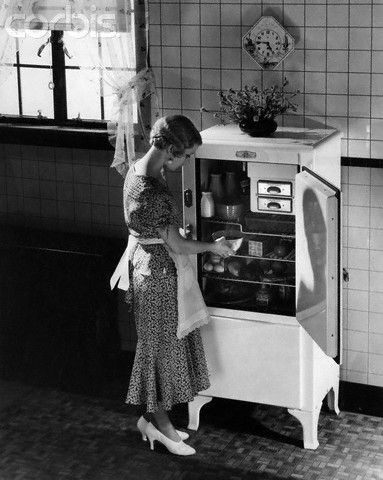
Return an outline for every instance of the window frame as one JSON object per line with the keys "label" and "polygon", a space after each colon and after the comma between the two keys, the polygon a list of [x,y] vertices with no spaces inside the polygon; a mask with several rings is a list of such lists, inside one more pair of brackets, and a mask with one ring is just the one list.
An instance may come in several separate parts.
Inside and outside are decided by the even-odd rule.
{"label": "window frame", "polygon": [[[53,92],[55,98],[57,86],[57,102],[54,97],[54,113],[56,118],[48,118],[24,115],[0,115],[0,143],[21,143],[38,145],[67,146],[69,142],[75,148],[113,149],[113,146],[109,143],[107,131],[107,120],[67,119],[66,92],[65,87],[66,77],[63,73],[69,67],[65,67],[65,54],[62,48],[56,43],[63,31],[51,31],[54,41],[52,45],[52,63],[53,81],[55,85]],[[145,25],[146,19],[144,2],[135,0],[135,23],[136,33],[135,37],[136,73],[146,67],[147,51],[148,46]],[[146,129],[150,128],[150,99],[146,99],[139,104],[142,120]],[[144,140],[141,134],[139,125],[135,123],[136,143],[140,146],[140,141]],[[20,90],[20,79],[18,71],[18,87]]]}

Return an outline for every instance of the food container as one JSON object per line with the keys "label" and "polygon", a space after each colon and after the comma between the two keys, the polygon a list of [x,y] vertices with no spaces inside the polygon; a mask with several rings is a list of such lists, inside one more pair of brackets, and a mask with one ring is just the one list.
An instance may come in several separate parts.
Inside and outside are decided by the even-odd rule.
{"label": "food container", "polygon": [[229,201],[221,200],[218,202],[216,202],[216,215],[220,218],[224,220],[231,221],[238,221],[242,215],[244,210],[244,206],[242,202],[235,203]]}
{"label": "food container", "polygon": [[264,257],[270,250],[270,240],[263,239],[260,239],[256,240],[248,240],[248,255],[258,257]]}
{"label": "food container", "polygon": [[[241,249],[241,247],[243,244],[244,235],[240,231],[236,230],[220,230],[213,233],[212,236],[213,241],[215,241],[222,237],[223,237],[228,241],[230,242],[234,251],[236,252]],[[241,240],[238,243],[237,240]]]}

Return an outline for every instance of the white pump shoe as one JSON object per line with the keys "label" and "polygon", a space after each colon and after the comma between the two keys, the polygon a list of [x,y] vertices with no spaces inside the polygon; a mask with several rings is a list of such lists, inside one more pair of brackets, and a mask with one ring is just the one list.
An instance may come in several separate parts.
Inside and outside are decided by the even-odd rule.
{"label": "white pump shoe", "polygon": [[154,442],[158,441],[164,445],[168,450],[170,452],[176,455],[185,456],[192,455],[196,453],[195,449],[190,446],[186,444],[182,441],[178,442],[173,441],[160,432],[153,424],[149,422],[145,430],[146,435],[149,440],[151,450],[154,450]]}
{"label": "white pump shoe", "polygon": [[[147,441],[147,437],[145,431],[146,428],[149,422],[147,422],[145,418],[142,415],[137,422],[137,427],[140,432],[141,432],[143,441]],[[179,430],[175,430],[183,442],[189,438],[189,434],[185,432]]]}

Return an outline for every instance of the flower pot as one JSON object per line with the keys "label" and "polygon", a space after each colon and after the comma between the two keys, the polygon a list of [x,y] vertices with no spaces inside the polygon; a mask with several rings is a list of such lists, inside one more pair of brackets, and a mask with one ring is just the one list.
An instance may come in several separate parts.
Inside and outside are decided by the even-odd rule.
{"label": "flower pot", "polygon": [[256,137],[267,137],[276,131],[277,127],[277,123],[272,119],[263,119],[265,120],[255,121],[249,120],[240,122],[239,127],[243,132],[251,136]]}

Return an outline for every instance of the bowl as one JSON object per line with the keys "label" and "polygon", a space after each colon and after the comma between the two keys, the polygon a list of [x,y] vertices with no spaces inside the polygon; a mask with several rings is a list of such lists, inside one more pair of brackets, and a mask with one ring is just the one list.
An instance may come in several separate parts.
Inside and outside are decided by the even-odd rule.
{"label": "bowl", "polygon": [[235,203],[222,201],[216,203],[216,215],[220,218],[224,220],[230,221],[239,220],[243,213],[244,207],[243,203]]}
{"label": "bowl", "polygon": [[213,233],[212,236],[213,241],[215,241],[222,237],[224,237],[231,245],[233,250],[236,252],[239,250],[243,242],[244,236],[241,231],[235,230],[220,230]]}

